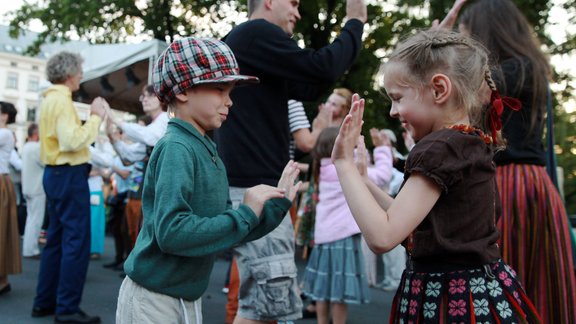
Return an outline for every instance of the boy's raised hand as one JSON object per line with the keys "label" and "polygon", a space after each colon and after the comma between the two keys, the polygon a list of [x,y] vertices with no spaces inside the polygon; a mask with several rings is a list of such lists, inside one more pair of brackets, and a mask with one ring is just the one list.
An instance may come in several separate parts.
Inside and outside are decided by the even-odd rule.
{"label": "boy's raised hand", "polygon": [[278,188],[283,189],[285,193],[285,197],[290,200],[293,201],[293,200],[298,192],[298,190],[302,183],[301,181],[296,182],[300,170],[297,163],[291,160],[287,164],[284,169],[280,181],[279,179]]}
{"label": "boy's raised hand", "polygon": [[252,209],[253,212],[259,217],[261,216],[264,204],[270,199],[275,198],[282,198],[285,194],[285,190],[267,185],[261,184],[247,189],[244,195],[243,203]]}
{"label": "boy's raised hand", "polygon": [[354,149],[357,144],[361,131],[363,122],[362,118],[363,116],[365,101],[358,94],[354,94],[352,98],[352,105],[350,111],[344,120],[340,128],[339,133],[336,139],[332,153],[332,160],[335,164],[346,161],[354,164]]}
{"label": "boy's raised hand", "polygon": [[294,183],[299,173],[298,164],[291,160],[286,166],[278,183],[278,187],[274,187],[267,185],[259,185],[247,189],[244,195],[243,203],[252,209],[257,216],[260,217],[263,209],[263,207],[267,200],[274,198],[282,198],[284,197],[292,201],[295,197],[301,184],[301,181]]}

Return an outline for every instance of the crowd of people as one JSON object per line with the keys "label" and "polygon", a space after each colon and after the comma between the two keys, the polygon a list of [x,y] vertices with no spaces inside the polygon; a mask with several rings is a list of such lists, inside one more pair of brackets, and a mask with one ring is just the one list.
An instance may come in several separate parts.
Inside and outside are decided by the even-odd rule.
{"label": "crowd of people", "polygon": [[[367,7],[363,0],[346,0],[346,22],[330,44],[316,50],[300,48],[291,35],[300,16],[298,0],[249,0],[248,18],[222,39],[187,37],[171,42],[154,64],[151,84],[144,87],[140,98],[145,116],[135,124],[118,119],[104,98],[93,99],[87,120],[81,121],[71,100],[82,79],[82,56],[63,50],[47,61],[46,76],[53,85],[44,92],[38,124],[30,125],[19,163],[14,161],[15,138],[7,126],[15,121],[16,109],[9,103],[0,101],[0,296],[12,289],[7,277],[22,272],[21,257],[40,258],[38,281],[31,314],[34,318],[54,315],[55,323],[100,323],[99,316],[86,314],[80,307],[89,261],[102,253],[106,222],[114,240],[115,258],[104,267],[124,270],[116,311],[116,323],[202,323],[202,301],[216,258],[225,251],[232,252],[228,284],[227,324],[290,323],[312,313],[320,324],[348,322],[348,305],[370,303],[370,286],[396,292],[389,322],[575,323],[576,319],[576,280],[568,219],[560,195],[546,171],[546,149],[542,143],[549,90],[550,65],[526,19],[511,0],[479,0],[462,9],[466,0],[457,0],[444,20],[401,39],[380,69],[384,91],[391,102],[390,116],[400,121],[408,155],[398,154],[396,133],[385,129],[368,131],[375,149],[367,150],[362,133],[365,100],[347,88],[333,88],[336,81],[351,67],[361,50]],[[17,191],[9,174],[10,162],[22,170],[21,195],[27,204],[27,218],[22,244],[18,226]],[[295,259],[296,238],[312,248],[303,276],[299,279]],[[317,100],[330,93],[310,124],[301,103]],[[311,153],[311,165],[293,162],[295,149]],[[384,282],[376,282],[377,258],[383,254]],[[43,224],[47,224],[46,244],[41,248],[38,241]],[[305,205],[303,219],[294,216],[299,203]],[[103,191],[104,180],[112,183],[110,192]],[[107,137],[99,137],[101,126],[105,126]]]}

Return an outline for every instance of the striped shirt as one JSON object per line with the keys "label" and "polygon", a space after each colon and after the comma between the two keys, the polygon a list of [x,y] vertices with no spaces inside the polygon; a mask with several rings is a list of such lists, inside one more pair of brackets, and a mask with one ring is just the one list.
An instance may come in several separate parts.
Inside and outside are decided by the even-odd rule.
{"label": "striped shirt", "polygon": [[[289,129],[291,134],[295,132],[300,129],[307,128],[311,127],[310,123],[305,112],[303,104],[299,101],[293,100],[288,100],[288,113]],[[296,146],[293,138],[291,135],[289,151],[290,159],[294,159],[295,155]]]}

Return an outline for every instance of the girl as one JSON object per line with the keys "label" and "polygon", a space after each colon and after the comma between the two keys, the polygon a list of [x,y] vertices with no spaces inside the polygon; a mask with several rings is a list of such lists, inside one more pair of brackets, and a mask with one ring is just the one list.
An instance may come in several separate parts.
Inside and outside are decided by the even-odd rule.
{"label": "girl", "polygon": [[546,121],[546,106],[550,68],[548,61],[534,35],[533,29],[511,0],[483,0],[475,3],[464,11],[459,21],[461,30],[471,34],[488,48],[494,61],[501,68],[501,73],[495,73],[495,80],[504,95],[508,95],[521,99],[522,109],[518,112],[505,109],[503,117],[503,136],[507,142],[507,149],[497,153],[494,158],[497,167],[496,178],[503,207],[502,217],[498,223],[502,236],[500,241],[503,259],[518,271],[518,276],[542,318],[546,323],[576,323],[576,280],[574,275],[573,248],[570,243],[570,227],[562,199],[546,172],[546,151],[542,144],[544,125]]}
{"label": "girl", "polygon": [[[400,43],[382,70],[384,88],[392,101],[391,116],[399,119],[417,144],[410,151],[406,164],[404,185],[394,200],[365,179],[365,167],[356,168],[353,157],[353,152],[361,131],[364,102],[355,94],[351,111],[345,119],[334,147],[332,155],[347,202],[369,245],[377,253],[388,251],[403,241],[409,255],[409,263],[395,297],[391,314],[391,323],[417,321],[434,323],[459,322],[540,322],[539,318],[532,304],[515,278],[515,272],[501,261],[497,240],[499,235],[495,223],[499,213],[492,145],[502,143],[498,140],[497,119],[503,103],[516,103],[508,98],[501,99],[490,77],[487,53],[478,43],[462,35],[443,30],[422,31]],[[483,96],[490,89],[492,94],[492,103],[483,109]],[[489,123],[490,137],[481,130],[483,115]]]}
{"label": "girl", "polygon": [[[335,168],[330,159],[331,152],[339,129],[333,126],[321,132],[312,151],[314,179],[318,179],[318,187],[319,198],[316,208],[316,213],[314,233],[315,246],[311,254],[304,274],[303,287],[304,293],[316,301],[316,311],[318,324],[329,323],[329,310],[331,311],[333,323],[345,323],[347,316],[347,304],[351,303],[356,304],[367,303],[369,299],[369,290],[360,243],[360,230],[346,205],[346,201],[339,183]],[[371,170],[370,177],[380,185],[389,178],[391,166],[391,151],[386,147],[382,146],[374,150],[375,165]]]}
{"label": "girl", "polygon": [[7,293],[11,290],[11,286],[8,280],[8,274],[18,274],[22,272],[20,250],[20,237],[18,229],[16,198],[14,187],[9,175],[9,164],[10,156],[15,146],[15,138],[11,130],[7,129],[7,125],[15,122],[17,111],[13,104],[6,102],[0,102],[0,295]]}
{"label": "girl", "polygon": [[332,120],[330,124],[331,127],[339,127],[347,114],[350,106],[353,93],[349,89],[345,88],[335,88],[332,93],[327,99],[325,103],[321,104],[318,108],[319,112],[325,109],[329,109],[332,113]]}

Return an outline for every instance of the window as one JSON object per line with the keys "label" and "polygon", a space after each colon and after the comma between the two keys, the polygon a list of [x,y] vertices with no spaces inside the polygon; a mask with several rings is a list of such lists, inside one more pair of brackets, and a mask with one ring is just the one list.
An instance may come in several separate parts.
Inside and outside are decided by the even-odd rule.
{"label": "window", "polygon": [[10,62],[10,66],[13,67],[17,67],[18,66],[17,62]]}
{"label": "window", "polygon": [[30,76],[28,82],[28,91],[33,92],[37,92],[39,88],[39,78],[36,76]]}
{"label": "window", "polygon": [[6,88],[11,89],[18,89],[18,75],[17,73],[9,72],[7,76],[7,79]]}
{"label": "window", "polygon": [[37,108],[36,105],[31,105],[29,102],[27,110],[27,121],[30,122],[36,122],[36,112]]}
{"label": "window", "polygon": [[37,65],[33,65],[32,68],[33,71],[38,71],[38,69],[39,69]]}

